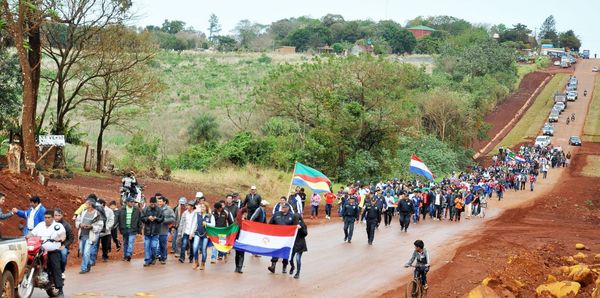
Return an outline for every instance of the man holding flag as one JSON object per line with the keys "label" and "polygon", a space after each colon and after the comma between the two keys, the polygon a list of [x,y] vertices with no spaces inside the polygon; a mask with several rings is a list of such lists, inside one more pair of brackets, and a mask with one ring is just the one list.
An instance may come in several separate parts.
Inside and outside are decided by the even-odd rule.
{"label": "man holding flag", "polygon": [[[270,220],[269,224],[282,225],[298,225],[298,214],[291,213],[289,209],[289,205],[281,205],[281,211],[276,212]],[[271,260],[271,266],[268,267],[268,269],[271,273],[275,273],[275,267],[277,262],[279,258],[274,256]],[[286,275],[287,271],[288,259],[283,259],[282,263],[283,263],[282,273]]]}
{"label": "man holding flag", "polygon": [[422,176],[426,178],[431,181],[434,181],[434,176],[433,174],[421,159],[420,159],[414,154],[413,153],[409,166],[409,172]]}

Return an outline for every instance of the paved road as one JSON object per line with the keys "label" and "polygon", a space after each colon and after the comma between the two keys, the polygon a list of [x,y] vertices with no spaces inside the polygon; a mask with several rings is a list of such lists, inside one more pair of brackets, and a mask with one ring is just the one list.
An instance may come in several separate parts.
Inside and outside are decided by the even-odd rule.
{"label": "paved road", "polygon": [[[490,202],[490,211],[485,219],[464,220],[458,223],[428,221],[423,224],[411,225],[407,234],[399,232],[398,218],[394,217],[394,226],[390,228],[381,227],[376,233],[374,245],[368,247],[364,224],[357,224],[352,245],[342,241],[343,235],[341,221],[335,219],[333,223],[309,228],[308,251],[303,258],[302,276],[298,281],[280,273],[281,266],[276,274],[271,274],[265,269],[269,264],[268,258],[247,257],[243,275],[233,272],[234,262],[213,265],[208,263],[206,271],[192,271],[190,264],[180,264],[170,257],[168,264],[142,268],[142,260],[134,260],[130,263],[117,261],[106,264],[100,263],[87,275],[77,275],[78,267],[70,267],[67,273],[65,292],[67,297],[88,296],[113,297],[153,295],[157,297],[196,297],[200,296],[231,297],[279,297],[283,296],[306,297],[354,297],[375,296],[404,284],[413,272],[402,267],[413,250],[412,242],[416,239],[423,239],[430,251],[434,269],[450,261],[455,253],[469,253],[456,251],[459,246],[475,239],[478,234],[483,232],[482,225],[508,209],[526,206],[536,197],[542,197],[562,175],[563,169],[550,171],[548,179],[540,180],[534,193],[527,191],[507,193],[505,202]],[[589,93],[587,98],[582,97],[576,102],[570,103],[565,115],[576,112],[578,119],[567,127],[564,116],[556,126],[556,133],[553,142],[567,148],[568,136],[581,133],[590,97]],[[593,90],[592,64],[595,60],[581,61],[577,66],[576,74],[580,83],[579,88],[581,95],[584,89]],[[34,297],[45,297],[41,291],[36,290]]]}

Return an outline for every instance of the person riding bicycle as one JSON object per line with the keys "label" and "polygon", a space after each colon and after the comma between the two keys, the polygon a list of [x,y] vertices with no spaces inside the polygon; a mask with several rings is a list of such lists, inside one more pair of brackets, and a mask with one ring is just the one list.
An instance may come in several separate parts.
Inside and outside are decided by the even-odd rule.
{"label": "person riding bicycle", "polygon": [[414,275],[415,278],[420,275],[422,284],[424,289],[428,288],[426,275],[429,270],[431,260],[428,251],[424,247],[424,242],[421,240],[416,240],[414,243],[415,249],[410,260],[405,264],[406,269],[411,266],[416,259]]}

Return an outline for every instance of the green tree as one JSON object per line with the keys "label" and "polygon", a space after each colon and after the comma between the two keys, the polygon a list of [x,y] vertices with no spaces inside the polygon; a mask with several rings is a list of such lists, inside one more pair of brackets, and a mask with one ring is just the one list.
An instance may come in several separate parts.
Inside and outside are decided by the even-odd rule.
{"label": "green tree", "polygon": [[22,80],[20,72],[19,62],[17,56],[13,54],[9,54],[0,44],[0,83],[0,109],[0,132],[7,129],[15,129],[19,127],[19,116],[21,105],[22,84],[21,83]]}
{"label": "green tree", "polygon": [[252,43],[262,34],[263,34],[266,27],[265,25],[254,23],[246,19],[247,20],[242,20],[235,26],[234,33],[239,43],[242,48],[249,49]]}
{"label": "green tree", "polygon": [[560,43],[561,47],[567,48],[571,49],[575,51],[579,51],[579,49],[581,46],[581,42],[579,38],[575,34],[573,30],[568,30],[568,31],[561,33],[559,36]]}
{"label": "green tree", "polygon": [[195,117],[192,123],[188,129],[188,142],[191,144],[198,144],[207,142],[212,141],[217,141],[220,137],[219,129],[217,121],[215,116],[211,114],[207,113],[202,113]]}
{"label": "green tree", "polygon": [[528,29],[526,25],[519,23],[515,25],[514,24],[513,28],[507,30],[500,34],[500,42],[512,41],[518,44],[518,48],[524,48],[530,44],[529,36],[532,31]]}
{"label": "green tree", "polygon": [[238,49],[238,45],[237,41],[233,38],[228,36],[215,36],[214,39],[216,42],[218,51],[224,51],[222,52],[234,51]]}
{"label": "green tree", "polygon": [[385,39],[391,48],[393,53],[397,53],[401,54],[408,53],[412,53],[417,43],[417,41],[413,34],[407,30],[401,28],[399,24],[393,21],[381,21],[378,25],[381,36]]}
{"label": "green tree", "polygon": [[218,17],[214,14],[214,13],[210,15],[209,20],[209,29],[208,27],[209,35],[209,41],[213,41],[215,36],[218,35],[221,30],[221,26],[219,23]]}
{"label": "green tree", "polygon": [[556,23],[555,19],[553,15],[549,15],[544,21],[540,29],[539,35],[538,35],[540,39],[551,40],[551,43],[556,44],[554,45],[558,44],[558,35],[556,29]]}
{"label": "green tree", "polygon": [[161,30],[164,32],[171,34],[176,34],[179,32],[184,30],[185,26],[185,22],[176,20],[170,21],[166,18],[162,25]]}

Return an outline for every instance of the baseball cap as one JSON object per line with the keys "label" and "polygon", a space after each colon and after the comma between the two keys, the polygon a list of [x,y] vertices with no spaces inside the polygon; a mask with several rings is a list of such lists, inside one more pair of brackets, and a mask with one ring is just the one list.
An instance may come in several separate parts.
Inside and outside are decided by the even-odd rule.
{"label": "baseball cap", "polygon": [[201,198],[205,196],[204,195],[203,192],[197,192],[195,197],[197,198]]}
{"label": "baseball cap", "polygon": [[261,203],[261,205],[265,206],[270,204],[269,203],[269,202],[265,200],[262,200]]}
{"label": "baseball cap", "polygon": [[251,185],[251,190],[256,190],[257,188],[254,184],[252,187]]}
{"label": "baseball cap", "polygon": [[180,197],[178,202],[180,203],[178,204],[186,204],[187,200],[185,197]]}

